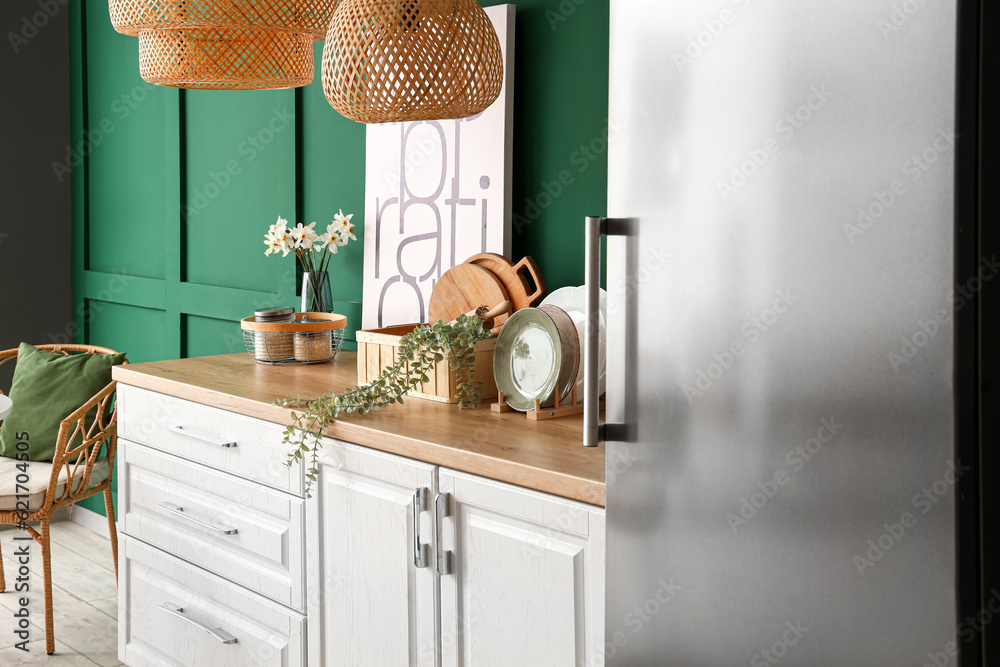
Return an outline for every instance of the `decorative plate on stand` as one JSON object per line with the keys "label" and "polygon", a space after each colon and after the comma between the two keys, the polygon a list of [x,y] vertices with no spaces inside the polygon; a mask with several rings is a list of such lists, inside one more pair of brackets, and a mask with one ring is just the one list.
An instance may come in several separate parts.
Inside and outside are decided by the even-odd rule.
{"label": "decorative plate on stand", "polygon": [[[580,287],[566,287],[555,290],[542,300],[541,305],[554,305],[566,311],[573,320],[576,326],[579,344],[584,359],[586,355],[584,335],[586,294],[584,288]],[[602,289],[600,293],[599,352],[599,395],[604,395],[606,384],[606,332],[607,310],[607,293]],[[577,381],[578,394],[583,396],[583,373],[581,368]]]}
{"label": "decorative plate on stand", "polygon": [[572,320],[568,314],[556,306],[519,309],[507,321],[497,339],[494,360],[494,374],[498,390],[503,392],[505,402],[518,411],[534,410],[536,399],[545,404],[550,403],[557,390],[561,401],[571,394],[580,366],[580,351]]}

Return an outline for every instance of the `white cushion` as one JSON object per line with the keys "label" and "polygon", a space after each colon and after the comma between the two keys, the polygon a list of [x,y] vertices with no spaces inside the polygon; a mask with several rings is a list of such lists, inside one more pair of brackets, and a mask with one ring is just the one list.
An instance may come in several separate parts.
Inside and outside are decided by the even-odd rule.
{"label": "white cushion", "polygon": [[[9,511],[17,509],[18,493],[24,494],[26,490],[17,488],[17,475],[22,472],[16,467],[20,463],[27,463],[28,482],[21,487],[27,487],[29,507],[32,511],[39,509],[44,503],[45,497],[51,478],[53,466],[51,462],[30,461],[22,462],[12,458],[0,457],[0,511]],[[109,476],[109,467],[106,457],[96,459],[89,480],[90,488],[99,484]],[[64,465],[60,470],[56,492],[56,499],[60,498],[64,491],[70,472],[73,468],[72,463],[68,468]],[[85,463],[81,463],[74,476],[73,491],[78,490],[83,476]]]}

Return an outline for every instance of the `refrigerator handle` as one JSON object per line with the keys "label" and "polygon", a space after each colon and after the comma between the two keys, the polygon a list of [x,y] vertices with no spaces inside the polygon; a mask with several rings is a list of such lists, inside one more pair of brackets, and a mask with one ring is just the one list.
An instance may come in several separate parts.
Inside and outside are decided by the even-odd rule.
{"label": "refrigerator handle", "polygon": [[602,236],[624,234],[621,224],[625,220],[588,216],[585,221],[585,284],[586,300],[585,305],[584,412],[584,432],[583,443],[585,447],[595,447],[606,440],[606,424],[599,423],[599,353],[601,250],[600,243]]}

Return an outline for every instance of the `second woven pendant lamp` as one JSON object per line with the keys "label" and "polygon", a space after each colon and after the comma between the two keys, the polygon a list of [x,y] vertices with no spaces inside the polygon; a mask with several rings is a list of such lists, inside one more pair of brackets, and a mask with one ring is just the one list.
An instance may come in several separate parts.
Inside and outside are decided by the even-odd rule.
{"label": "second woven pendant lamp", "polygon": [[110,0],[111,22],[118,32],[139,37],[140,74],[144,80],[158,85],[196,89],[239,90],[276,89],[305,86],[313,80],[314,70],[312,42],[323,38],[337,0]]}
{"label": "second woven pendant lamp", "polygon": [[324,92],[332,107],[347,118],[365,123],[372,123],[463,118],[482,112],[498,98],[503,82],[503,63],[499,40],[488,16],[476,0],[340,0],[330,22],[322,59],[322,80]]}

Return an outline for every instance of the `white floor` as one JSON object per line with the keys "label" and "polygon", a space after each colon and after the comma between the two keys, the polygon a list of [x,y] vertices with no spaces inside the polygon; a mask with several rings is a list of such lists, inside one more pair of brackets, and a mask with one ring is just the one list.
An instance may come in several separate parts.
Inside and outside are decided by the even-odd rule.
{"label": "white floor", "polygon": [[[51,526],[54,624],[56,653],[49,657],[45,653],[44,610],[41,551],[37,543],[14,541],[15,536],[24,536],[23,531],[7,527],[0,531],[0,546],[8,591],[0,594],[0,667],[13,667],[24,665],[71,665],[85,667],[101,666],[112,667],[123,664],[117,659],[117,599],[114,567],[109,540],[76,523],[60,520]],[[14,591],[17,566],[12,558],[16,548],[24,544],[30,544],[30,639],[27,653],[15,648],[14,623],[11,612],[17,609],[18,598],[26,594]],[[91,513],[90,520],[98,517]]]}

